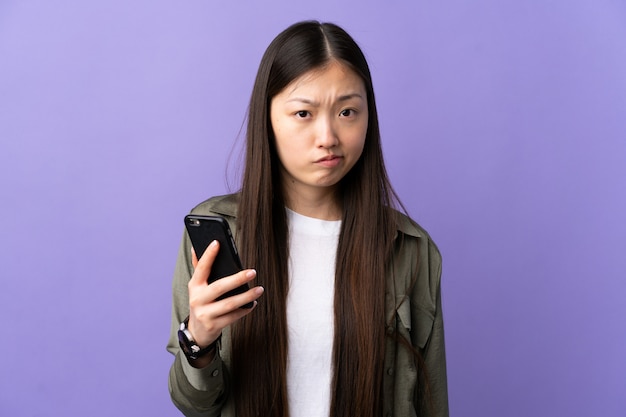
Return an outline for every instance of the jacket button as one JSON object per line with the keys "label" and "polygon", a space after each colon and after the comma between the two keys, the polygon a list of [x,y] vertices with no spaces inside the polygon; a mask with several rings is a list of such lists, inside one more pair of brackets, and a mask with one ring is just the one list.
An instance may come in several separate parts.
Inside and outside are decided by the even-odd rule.
{"label": "jacket button", "polygon": [[386,330],[388,336],[389,335],[393,335],[394,331],[394,328],[392,326],[388,326]]}
{"label": "jacket button", "polygon": [[219,370],[214,370],[212,373],[212,377],[217,377],[219,374]]}
{"label": "jacket button", "polygon": [[387,369],[387,374],[390,376],[392,376],[394,372],[393,367],[392,369],[391,367]]}

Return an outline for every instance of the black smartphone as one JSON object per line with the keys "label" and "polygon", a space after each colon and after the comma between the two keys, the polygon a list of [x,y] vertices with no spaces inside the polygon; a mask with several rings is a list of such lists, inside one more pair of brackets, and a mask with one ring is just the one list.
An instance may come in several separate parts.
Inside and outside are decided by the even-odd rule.
{"label": "black smartphone", "polygon": [[[185,216],[185,226],[193,247],[198,259],[200,259],[210,243],[214,240],[218,241],[220,245],[219,251],[216,258],[213,263],[207,282],[209,284],[221,278],[235,274],[243,269],[230,228],[227,222],[224,218],[217,216],[190,215]],[[239,287],[228,292],[217,299],[223,299],[234,295],[243,293],[249,289],[248,284],[244,284]],[[242,308],[251,308],[253,304],[252,302],[240,307]]]}

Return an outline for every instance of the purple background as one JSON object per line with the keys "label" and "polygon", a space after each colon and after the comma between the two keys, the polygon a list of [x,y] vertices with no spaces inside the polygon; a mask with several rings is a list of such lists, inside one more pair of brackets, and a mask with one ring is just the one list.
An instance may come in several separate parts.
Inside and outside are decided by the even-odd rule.
{"label": "purple background", "polygon": [[410,213],[432,233],[444,256],[444,293],[451,413],[455,416],[626,416],[626,273],[626,4],[619,0],[505,1],[501,0],[401,1],[234,2],[141,0],[65,1],[1,0],[0,5],[0,274],[0,416],[177,416],[167,393],[167,374],[171,358],[165,350],[170,318],[170,283],[185,213],[195,204],[209,196],[236,188],[241,128],[256,68],[266,46],[278,32],[298,19],[314,18],[340,23],[359,41],[370,61],[376,86],[386,158],[392,180]]}

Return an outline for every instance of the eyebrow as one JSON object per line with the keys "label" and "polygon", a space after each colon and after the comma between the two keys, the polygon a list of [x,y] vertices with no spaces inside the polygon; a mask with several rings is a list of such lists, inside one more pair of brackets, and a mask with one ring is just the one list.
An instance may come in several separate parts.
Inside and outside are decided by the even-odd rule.
{"label": "eyebrow", "polygon": [[[307,98],[299,97],[295,97],[286,101],[287,103],[292,102],[300,102],[306,104],[308,104],[315,107],[319,107],[319,103]],[[362,100],[363,100],[363,98],[361,94],[357,93],[351,93],[349,94],[343,95],[338,97],[337,101],[340,102],[347,101],[354,98],[358,98]]]}

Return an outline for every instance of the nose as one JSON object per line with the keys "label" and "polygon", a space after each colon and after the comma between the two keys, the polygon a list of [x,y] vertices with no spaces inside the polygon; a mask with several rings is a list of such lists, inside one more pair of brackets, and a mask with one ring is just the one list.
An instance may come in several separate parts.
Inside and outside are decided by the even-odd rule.
{"label": "nose", "polygon": [[316,143],[318,147],[325,148],[332,148],[338,144],[338,138],[336,130],[331,117],[320,117],[318,120],[318,124],[316,134]]}

